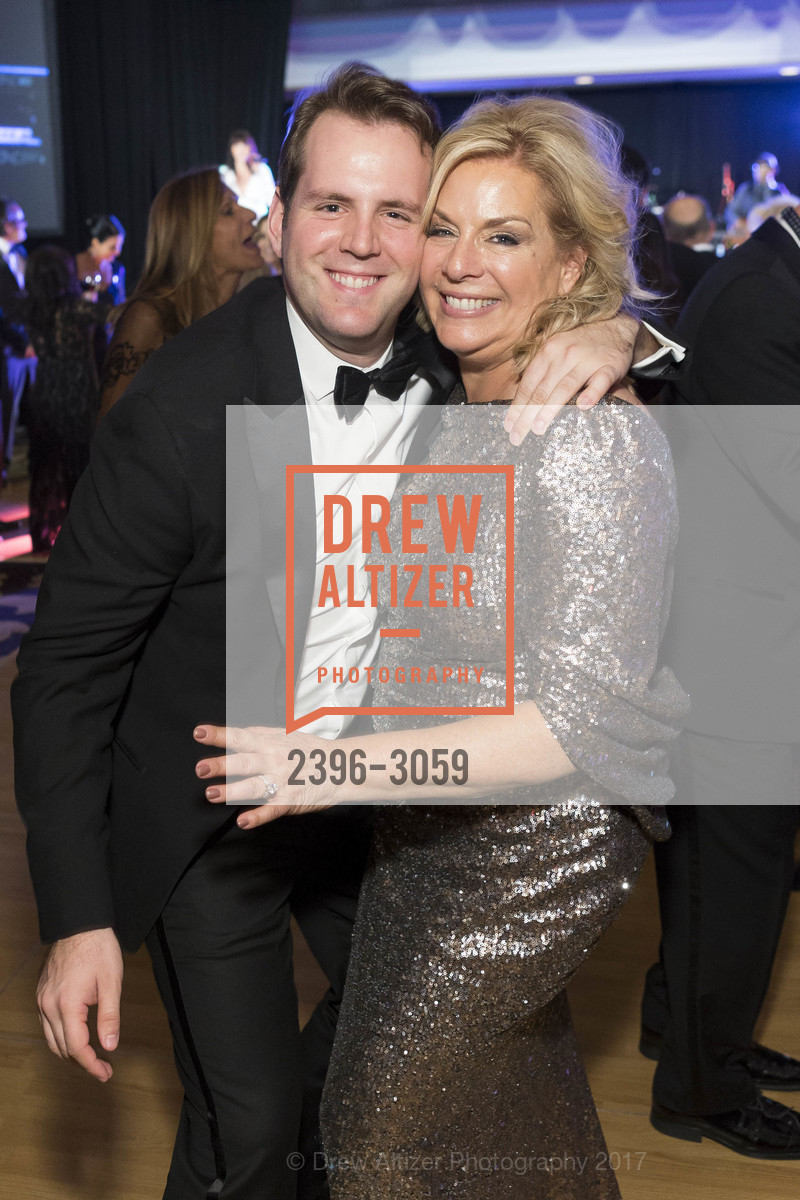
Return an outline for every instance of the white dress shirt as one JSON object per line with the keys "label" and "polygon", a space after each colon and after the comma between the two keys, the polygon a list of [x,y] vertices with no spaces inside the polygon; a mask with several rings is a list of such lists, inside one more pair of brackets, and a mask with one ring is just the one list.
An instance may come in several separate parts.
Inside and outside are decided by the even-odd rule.
{"label": "white dress shirt", "polygon": [[[347,608],[347,566],[355,567],[356,599],[368,597],[367,578],[362,568],[367,557],[361,551],[361,503],[364,492],[392,497],[399,477],[396,471],[366,475],[346,470],[340,473],[314,474],[317,529],[315,592],[295,693],[295,713],[304,713],[323,706],[356,707],[363,704],[368,684],[364,669],[374,663],[378,648],[377,611],[370,607]],[[414,375],[402,396],[394,402],[371,390],[362,410],[348,426],[334,403],[333,394],[338,366],[348,365],[319,343],[287,299],[288,318],[303,387],[314,464],[351,466],[404,463],[424,407],[432,397],[432,385]],[[351,502],[353,518],[351,550],[327,556],[323,546],[323,506],[325,494],[345,495]],[[340,735],[353,718],[339,713],[320,717],[305,728],[318,736],[333,738]],[[342,605],[317,607],[325,565],[334,565]],[[380,368],[392,355],[391,344],[380,358],[364,370]],[[344,668],[344,682],[333,684],[333,669]],[[348,670],[359,667],[359,683],[348,683]],[[319,683],[317,671],[327,666],[328,675]]]}
{"label": "white dress shirt", "polygon": [[684,358],[686,352],[685,348],[651,326],[644,320],[642,324],[659,344],[659,349],[646,358],[632,364],[632,369],[641,369],[667,360],[669,358],[676,362],[681,362]]}

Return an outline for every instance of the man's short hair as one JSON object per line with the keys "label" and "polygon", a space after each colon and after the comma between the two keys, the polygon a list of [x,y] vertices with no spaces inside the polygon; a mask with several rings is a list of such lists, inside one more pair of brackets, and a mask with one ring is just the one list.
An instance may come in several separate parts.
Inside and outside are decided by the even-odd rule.
{"label": "man's short hair", "polygon": [[[709,204],[703,197],[696,195],[678,195],[668,202],[663,211],[663,221],[666,238],[670,241],[677,243],[685,243],[704,233],[710,233],[713,228],[713,219]],[[678,220],[675,215],[676,209],[681,208],[681,201],[694,201],[697,215],[694,220]]]}
{"label": "man's short hair", "polygon": [[305,165],[305,145],[314,122],[325,112],[334,112],[368,124],[388,122],[404,127],[418,139],[421,151],[432,151],[442,133],[438,114],[433,104],[401,81],[390,79],[371,66],[353,61],[342,65],[329,76],[320,89],[299,93],[291,109],[287,131],[281,150],[278,165],[278,185],[285,212],[289,209]]}

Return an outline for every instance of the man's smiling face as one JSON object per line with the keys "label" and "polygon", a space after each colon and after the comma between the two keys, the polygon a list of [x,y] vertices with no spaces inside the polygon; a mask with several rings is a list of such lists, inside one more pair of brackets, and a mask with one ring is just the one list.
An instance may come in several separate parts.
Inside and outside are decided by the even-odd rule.
{"label": "man's smiling face", "polygon": [[304,168],[287,215],[278,193],[272,203],[268,225],[273,246],[282,259],[284,283],[292,303],[317,338],[337,356],[362,367],[375,361],[391,341],[399,314],[416,290],[424,241],[420,221],[430,175],[430,154],[422,151],[414,133],[395,122],[365,123],[333,111],[323,113],[309,130],[304,153]]}

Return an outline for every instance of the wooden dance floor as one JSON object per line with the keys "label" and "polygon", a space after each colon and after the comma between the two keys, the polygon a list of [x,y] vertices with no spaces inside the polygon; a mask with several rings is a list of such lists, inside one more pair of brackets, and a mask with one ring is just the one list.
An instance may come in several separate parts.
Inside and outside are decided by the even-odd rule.
{"label": "wooden dance floor", "polygon": [[[181,1097],[173,1070],[167,1027],[143,951],[127,960],[123,1000],[121,1046],[113,1056],[115,1074],[110,1084],[100,1085],[72,1066],[53,1057],[44,1044],[35,1010],[34,991],[42,958],[24,852],[24,833],[13,802],[8,688],[14,673],[13,655],[0,660],[0,749],[2,773],[0,788],[0,1200],[158,1200],[162,1193]],[[653,870],[650,862],[624,913],[582,969],[570,989],[574,1015],[606,1137],[624,1200],[795,1200],[800,1193],[800,1163],[779,1164],[749,1160],[708,1142],[693,1144],[663,1137],[652,1129],[647,1119],[653,1065],[637,1053],[638,1009],[644,973],[656,953],[658,929]],[[767,1044],[800,1057],[800,895],[792,903],[758,1037]],[[306,1018],[325,985],[307,949],[298,939],[296,959],[301,1021]],[[774,1096],[792,1103],[792,1095]]]}

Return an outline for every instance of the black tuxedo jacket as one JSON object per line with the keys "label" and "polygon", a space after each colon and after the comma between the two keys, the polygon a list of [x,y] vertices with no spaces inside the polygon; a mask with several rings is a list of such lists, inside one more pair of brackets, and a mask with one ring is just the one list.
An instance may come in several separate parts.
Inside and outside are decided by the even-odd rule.
{"label": "black tuxedo jacket", "polygon": [[[24,293],[20,288],[17,279],[5,259],[0,256],[0,308],[10,317],[16,316],[19,305]],[[16,251],[24,257],[26,252],[20,247],[15,247]]]}
{"label": "black tuxedo jacket", "polygon": [[719,260],[713,250],[696,250],[691,247],[678,243],[667,242],[667,260],[679,283],[679,300],[682,306],[703,277]]}
{"label": "black tuxedo jacket", "polygon": [[[19,676],[12,689],[19,807],[28,828],[28,854],[45,942],[90,928],[114,926],[125,947],[136,948],[156,919],[180,874],[232,813],[208,803],[193,770],[200,755],[191,733],[199,721],[251,720],[280,725],[285,693],[285,464],[311,462],[306,420],[296,420],[303,394],[279,280],[257,280],[226,305],[170,341],[150,359],[98,429],[88,470],[79,483],[43,580],[34,626],[19,652]],[[296,659],[300,658],[316,566],[310,557],[296,566]],[[315,545],[313,489],[309,476],[296,504],[297,524]],[[238,691],[225,713],[226,611],[232,639],[227,658]],[[229,482],[226,548],[226,418],[228,450],[240,468]]]}
{"label": "black tuxedo jacket", "polygon": [[800,245],[772,219],[704,276],[687,305],[677,333],[692,347],[691,362],[676,387],[686,403],[664,411],[675,460],[681,526],[671,616],[663,653],[693,700],[688,727],[702,734],[752,741],[800,743],[800,369]]}
{"label": "black tuxedo jacket", "polygon": [[[0,256],[0,342],[4,346],[9,346],[13,354],[21,356],[26,349],[28,340],[24,330],[22,307],[24,293],[19,287],[18,281],[5,260]],[[24,249],[17,248],[24,256]]]}

